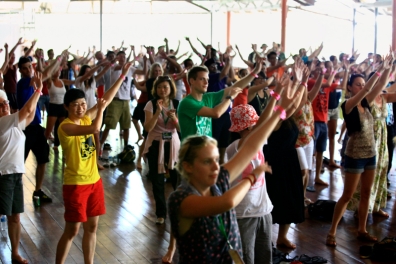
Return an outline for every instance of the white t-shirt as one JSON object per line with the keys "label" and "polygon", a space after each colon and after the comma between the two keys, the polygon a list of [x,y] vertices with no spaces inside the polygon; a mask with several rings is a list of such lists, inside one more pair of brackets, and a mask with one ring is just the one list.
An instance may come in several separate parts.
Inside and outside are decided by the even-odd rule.
{"label": "white t-shirt", "polygon": [[[266,188],[265,178],[265,174],[263,172],[258,178],[255,184],[250,189],[244,198],[241,202],[235,209],[237,218],[261,217],[268,214],[272,211],[273,207],[272,203],[268,195]],[[259,165],[265,162],[264,157],[262,150],[260,150],[255,157],[251,160],[250,164],[246,167],[242,174],[237,177],[232,184],[233,186],[246,177]],[[225,162],[231,159],[238,151],[238,146],[239,140],[236,140],[228,146],[226,150],[225,158]]]}
{"label": "white t-shirt", "polygon": [[81,90],[84,91],[87,104],[87,109],[91,109],[97,102],[95,94],[96,90],[96,82],[94,77],[93,76],[93,81],[90,86],[91,87],[86,88],[84,82],[81,82],[81,78],[83,77],[79,76],[81,77],[76,78],[75,83],[76,88]]}
{"label": "white t-shirt", "polygon": [[25,147],[25,136],[22,130],[24,130],[26,126],[26,120],[19,122],[19,112],[6,116],[0,117],[0,174],[4,175],[16,173],[25,173],[24,157]]}
{"label": "white t-shirt", "polygon": [[[115,97],[120,99],[121,100],[131,100],[131,93],[130,91],[131,87],[131,83],[133,75],[136,69],[137,68],[131,67],[130,69],[125,76],[125,79],[121,85],[115,96]],[[122,72],[122,70],[115,70],[113,69],[117,66],[113,66],[111,69],[110,83],[112,85],[117,81],[120,76]]]}

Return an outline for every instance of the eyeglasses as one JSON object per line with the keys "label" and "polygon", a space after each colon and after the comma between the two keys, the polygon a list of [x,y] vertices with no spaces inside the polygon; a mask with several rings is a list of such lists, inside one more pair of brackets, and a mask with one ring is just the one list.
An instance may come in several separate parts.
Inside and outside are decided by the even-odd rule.
{"label": "eyeglasses", "polygon": [[8,105],[9,105],[9,100],[4,100],[3,103],[0,103],[0,107],[2,107]]}

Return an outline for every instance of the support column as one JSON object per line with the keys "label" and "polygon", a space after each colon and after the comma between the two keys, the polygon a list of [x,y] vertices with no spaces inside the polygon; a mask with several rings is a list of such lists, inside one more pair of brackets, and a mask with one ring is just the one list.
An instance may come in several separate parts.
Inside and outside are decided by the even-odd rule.
{"label": "support column", "polygon": [[229,10],[227,13],[227,37],[226,35],[227,40],[226,38],[227,48],[230,44],[230,36],[231,20],[231,13]]}
{"label": "support column", "polygon": [[103,0],[100,0],[100,51],[104,51],[102,49],[102,23],[103,7]]}
{"label": "support column", "polygon": [[352,54],[355,50],[355,36],[356,20],[356,8],[354,8],[353,11],[353,22],[352,20],[353,25],[351,26],[353,26],[352,31]]}
{"label": "support column", "polygon": [[392,7],[392,46],[393,50],[396,50],[396,0],[393,0]]}
{"label": "support column", "polygon": [[287,0],[282,0],[281,8],[282,8],[281,26],[281,48],[282,52],[285,52],[286,44],[286,23],[288,7],[287,6]]}
{"label": "support column", "polygon": [[374,32],[375,30],[374,35],[374,54],[377,54],[377,45],[378,29],[377,21],[378,15],[378,9],[376,6],[375,11],[375,19]]}

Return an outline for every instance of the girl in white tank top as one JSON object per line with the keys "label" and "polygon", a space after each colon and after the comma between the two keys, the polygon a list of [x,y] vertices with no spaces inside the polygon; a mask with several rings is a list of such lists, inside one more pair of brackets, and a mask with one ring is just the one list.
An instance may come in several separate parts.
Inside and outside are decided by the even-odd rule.
{"label": "girl in white tank top", "polygon": [[[63,79],[59,79],[61,68],[54,72],[51,78],[47,80],[47,84],[49,88],[48,91],[49,91],[50,103],[49,107],[51,110],[51,107],[55,109],[63,106],[63,102],[66,91],[65,84],[70,85],[74,84],[74,81],[70,80]],[[45,133],[46,139],[50,138],[52,132],[56,121],[58,119],[60,124],[65,118],[65,117],[52,116],[48,115],[47,118],[47,123]],[[57,138],[57,131],[55,131],[55,138]],[[55,145],[54,149],[57,147]]]}

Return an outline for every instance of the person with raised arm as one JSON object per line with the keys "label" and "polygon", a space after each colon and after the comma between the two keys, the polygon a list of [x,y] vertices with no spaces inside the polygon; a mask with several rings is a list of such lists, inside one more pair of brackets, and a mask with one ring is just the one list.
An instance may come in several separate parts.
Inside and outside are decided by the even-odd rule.
{"label": "person with raised arm", "polygon": [[[11,109],[12,114],[18,110],[17,98],[16,94],[17,84],[17,73],[18,65],[15,61],[15,51],[17,47],[23,43],[21,37],[16,44],[9,52],[9,58],[7,66],[3,71],[4,81],[4,89],[7,95]],[[8,50],[7,48],[6,51]]]}
{"label": "person with raised arm", "polygon": [[[83,65],[80,70],[78,75],[75,81],[75,85],[77,89],[83,90],[86,96],[87,105],[87,109],[91,108],[95,105],[97,101],[96,96],[97,87],[96,83],[100,80],[111,67],[111,63],[104,59],[95,66],[91,68],[91,66],[87,65]],[[97,153],[101,152],[100,151],[100,138],[99,133],[95,133],[94,136],[95,140],[95,144]],[[100,164],[98,162],[98,168],[103,171],[104,167]],[[93,76],[96,71],[100,70],[97,75]],[[99,98],[100,98],[104,95],[102,94]],[[99,154],[97,157],[99,161]]]}
{"label": "person with raised arm", "polygon": [[33,78],[30,79],[34,91],[23,107],[17,112],[12,114],[7,96],[4,91],[0,90],[0,183],[0,195],[2,198],[0,204],[0,215],[7,215],[8,233],[11,244],[11,258],[13,262],[20,263],[29,263],[19,253],[19,246],[21,233],[20,214],[24,212],[24,204],[22,180],[22,176],[25,171],[24,159],[25,137],[23,131],[33,120],[35,116],[36,108],[40,95],[42,87],[42,74],[36,72]]}
{"label": "person with raised arm", "polygon": [[[295,105],[285,113],[284,119],[279,122],[268,139],[268,143],[264,147],[264,153],[267,162],[271,165],[272,171],[272,175],[266,175],[267,191],[270,198],[274,206],[272,213],[273,223],[279,224],[278,234],[276,244],[277,246],[291,249],[295,249],[296,245],[287,238],[287,234],[291,223],[297,224],[304,221],[304,204],[303,183],[301,175],[301,170],[295,145],[299,132],[296,124],[292,117],[296,110],[300,109],[305,103],[302,99],[307,87],[301,82],[304,75],[304,65],[300,59],[294,64],[293,71],[293,82],[291,82],[289,75],[285,74],[280,79],[283,83],[285,78],[290,86],[292,91],[298,91],[298,95],[293,102]],[[271,95],[276,99],[280,96],[274,91]]]}
{"label": "person with raised arm", "polygon": [[[376,166],[374,179],[370,194],[369,213],[378,216],[388,218],[389,214],[383,210],[386,206],[388,190],[387,190],[388,158],[388,147],[387,142],[388,138],[387,131],[388,103],[396,102],[396,93],[389,93],[386,91],[393,88],[384,89],[388,82],[384,85],[382,82],[383,88],[383,92],[377,95],[370,105],[371,113],[373,117],[376,157]],[[358,211],[358,206],[361,193],[358,187],[347,207],[348,210]],[[371,75],[375,74],[374,71]]]}
{"label": "person with raised arm", "polygon": [[64,98],[64,105],[69,114],[67,119],[62,122],[58,130],[63,151],[66,158],[66,166],[64,171],[63,196],[65,211],[64,217],[66,222],[64,231],[57,245],[56,258],[56,263],[64,263],[70,249],[73,239],[78,233],[82,222],[84,231],[82,245],[85,263],[93,263],[96,243],[96,231],[98,226],[99,216],[105,214],[105,205],[103,185],[97,168],[96,149],[93,134],[99,132],[101,126],[103,113],[104,109],[110,104],[124,80],[126,74],[127,74],[132,63],[127,63],[122,67],[122,72],[111,88],[106,92],[102,98],[98,100],[98,104],[87,110],[87,105],[84,92],[78,89],[72,89],[67,92]]}
{"label": "person with raised arm", "polygon": [[[44,178],[46,162],[49,162],[49,146],[46,138],[44,134],[44,129],[41,125],[41,115],[40,108],[37,106],[35,113],[34,120],[28,125],[24,131],[26,137],[25,146],[25,161],[27,158],[31,150],[36,158],[37,162],[36,173],[35,171],[36,183],[35,190],[33,193],[32,198],[34,201],[34,196],[38,196],[40,198],[40,202],[52,202],[52,199],[41,190]],[[17,84],[17,103],[19,110],[23,107],[35,91],[31,81],[31,78],[33,71],[31,60],[25,57],[20,57],[18,64],[19,71],[21,74],[21,78]],[[54,70],[58,67],[63,58],[67,53],[66,49],[59,57],[46,68],[42,74],[42,81],[45,81],[51,77]]]}
{"label": "person with raised arm", "polygon": [[[309,92],[307,90],[304,94],[303,99],[306,102],[302,105],[301,109],[297,110],[293,117],[299,131],[298,137],[295,146],[297,151],[301,172],[303,179],[304,204],[307,206],[313,202],[306,196],[306,192],[308,185],[309,177],[313,167],[312,164],[312,159],[314,151],[314,117],[312,105],[312,102],[317,95],[322,84],[323,78],[324,75],[319,74],[313,87]],[[302,83],[305,86],[307,86],[307,82],[310,74],[311,73],[308,68],[305,68]],[[309,191],[314,191],[314,189],[310,188]],[[300,60],[299,57],[296,61]]]}
{"label": "person with raised arm", "polygon": [[366,242],[376,242],[377,238],[368,233],[366,227],[371,189],[373,184],[376,165],[376,152],[375,145],[373,116],[370,112],[370,106],[378,95],[386,85],[389,76],[393,55],[389,54],[376,73],[366,83],[362,75],[352,75],[348,83],[348,89],[351,94],[351,98],[347,100],[341,105],[349,137],[345,153],[345,163],[344,167],[345,175],[344,190],[334,209],[332,224],[326,238],[326,245],[334,247],[337,245],[336,240],[336,234],[338,225],[346,209],[347,205],[351,199],[359,183],[361,192],[358,210],[358,215],[359,221],[357,233],[357,238]]}
{"label": "person with raised arm", "polygon": [[184,140],[179,153],[179,161],[177,168],[185,180],[185,184],[181,185],[176,191],[172,193],[168,201],[170,211],[171,227],[172,232],[176,239],[179,255],[179,263],[232,263],[237,260],[241,261],[242,249],[234,208],[239,204],[258,179],[257,175],[261,175],[265,169],[264,165],[258,166],[253,172],[231,188],[230,185],[242,172],[250,162],[252,157],[258,152],[280,119],[286,115],[285,110],[289,110],[294,107],[293,101],[300,96],[286,89],[277,106],[270,116],[261,116],[257,127],[246,139],[232,159],[220,166],[219,162],[219,154],[216,142],[213,138],[203,135],[197,135],[188,137]]}
{"label": "person with raised arm", "polygon": [[[61,68],[57,68],[53,73],[51,77],[46,82],[46,86],[48,90],[49,98],[49,103],[47,119],[45,132],[44,133],[46,138],[50,139],[53,129],[57,129],[58,125],[64,120],[67,115],[67,113],[63,106],[63,99],[66,92],[65,86],[74,84],[74,81],[69,80],[65,79],[60,79],[59,77],[61,73]],[[54,150],[57,151],[60,144],[58,136],[55,130],[54,141]]]}

